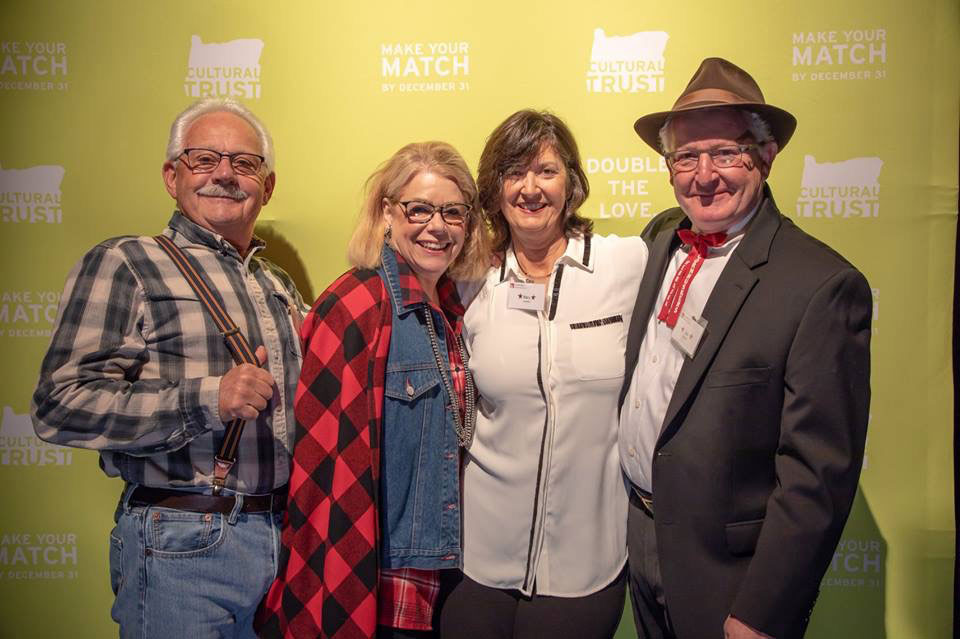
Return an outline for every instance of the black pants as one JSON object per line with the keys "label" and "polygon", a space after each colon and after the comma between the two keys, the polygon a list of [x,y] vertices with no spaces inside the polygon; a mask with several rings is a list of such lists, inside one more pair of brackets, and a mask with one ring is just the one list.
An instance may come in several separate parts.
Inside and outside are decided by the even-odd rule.
{"label": "black pants", "polygon": [[615,633],[621,617],[625,600],[626,576],[625,570],[610,585],[595,593],[583,597],[523,596],[516,590],[504,590],[483,586],[465,575],[448,598],[441,615],[441,638],[447,639],[611,639]]}
{"label": "black pants", "polygon": [[676,639],[666,606],[659,565],[654,520],[632,494],[629,508],[627,535],[629,563],[629,582],[631,599],[635,622],[639,639]]}

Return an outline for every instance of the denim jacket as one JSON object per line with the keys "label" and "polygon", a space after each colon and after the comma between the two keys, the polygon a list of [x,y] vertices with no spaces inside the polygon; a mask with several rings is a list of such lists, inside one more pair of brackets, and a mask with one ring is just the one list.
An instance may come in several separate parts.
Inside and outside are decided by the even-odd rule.
{"label": "denim jacket", "polygon": [[[381,561],[384,568],[444,569],[462,567],[459,469],[459,446],[454,409],[450,394],[454,392],[450,372],[444,320],[440,312],[423,302],[405,305],[396,256],[390,248],[384,247],[379,272],[389,295],[393,315],[385,384],[382,434],[380,491]],[[472,425],[474,417],[468,409],[466,421]],[[427,323],[428,313],[434,329],[430,331]],[[467,400],[467,409],[473,408],[473,400]]]}

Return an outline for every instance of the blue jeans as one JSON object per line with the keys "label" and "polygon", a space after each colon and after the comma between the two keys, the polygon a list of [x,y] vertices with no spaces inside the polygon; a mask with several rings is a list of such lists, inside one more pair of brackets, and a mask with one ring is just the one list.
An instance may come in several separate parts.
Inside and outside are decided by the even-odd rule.
{"label": "blue jeans", "polygon": [[128,486],[115,515],[116,525],[110,535],[110,576],[115,599],[110,615],[119,624],[121,638],[157,639],[256,638],[251,624],[258,604],[276,575],[282,514],[239,512],[242,496],[238,496],[238,505],[230,515],[197,513],[152,506],[133,506],[127,502],[133,486]]}

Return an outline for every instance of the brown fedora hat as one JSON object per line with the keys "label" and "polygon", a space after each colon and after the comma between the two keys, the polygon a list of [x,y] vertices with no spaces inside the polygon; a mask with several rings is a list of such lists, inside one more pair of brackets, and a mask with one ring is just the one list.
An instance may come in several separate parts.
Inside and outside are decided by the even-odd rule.
{"label": "brown fedora hat", "polygon": [[723,58],[706,58],[693,76],[671,110],[646,115],[638,119],[634,125],[635,132],[650,146],[661,154],[659,131],[670,116],[681,113],[733,106],[745,108],[755,112],[769,123],[773,137],[782,151],[793,134],[797,124],[796,118],[787,111],[767,104],[757,83],[746,71]]}

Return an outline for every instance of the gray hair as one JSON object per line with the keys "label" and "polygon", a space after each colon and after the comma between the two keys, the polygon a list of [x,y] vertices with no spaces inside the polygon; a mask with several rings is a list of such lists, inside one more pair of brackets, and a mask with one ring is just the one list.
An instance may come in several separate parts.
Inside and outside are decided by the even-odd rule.
{"label": "gray hair", "polygon": [[228,112],[236,115],[249,123],[256,133],[260,143],[260,152],[264,157],[268,172],[272,172],[274,168],[274,152],[272,138],[264,124],[246,107],[233,99],[225,98],[204,98],[193,103],[177,116],[171,125],[170,134],[166,151],[166,160],[173,163],[183,152],[186,134],[192,124],[200,117],[206,114],[220,112]]}
{"label": "gray hair", "polygon": [[[745,109],[735,107],[731,107],[743,115],[749,132],[757,144],[762,145],[774,140],[769,123],[756,112]],[[659,139],[661,150],[665,153],[672,151],[673,137],[670,127],[673,116],[667,118],[664,124],[659,131]]]}

